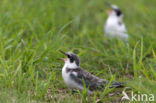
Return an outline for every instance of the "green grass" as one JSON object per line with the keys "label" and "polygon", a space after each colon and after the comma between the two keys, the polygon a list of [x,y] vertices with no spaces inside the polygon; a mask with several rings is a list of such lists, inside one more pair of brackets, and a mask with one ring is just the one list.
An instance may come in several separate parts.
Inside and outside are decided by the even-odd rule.
{"label": "green grass", "polygon": [[120,92],[124,89],[107,89],[103,92],[97,91],[94,96],[86,96],[85,90],[84,92],[73,92],[65,85],[61,75],[61,69],[64,63],[58,59],[64,56],[58,50],[68,51],[72,51],[76,53],[80,56],[81,66],[93,74],[101,78],[109,79],[125,82],[126,86],[130,87],[133,91],[139,91],[142,93],[154,94],[156,99],[156,45],[156,30],[155,32],[156,24],[156,13],[155,0],[114,0],[116,1],[111,0],[110,3],[118,5],[124,12],[124,21],[127,27],[129,34],[129,46],[123,42],[118,40],[110,40],[103,37],[103,25],[107,17],[105,10],[108,9],[103,0],[37,0],[1,0],[0,5],[0,103],[30,103],[51,102],[66,103],[95,102],[99,101],[106,102],[114,101],[122,97],[122,95],[108,96],[112,93]]}

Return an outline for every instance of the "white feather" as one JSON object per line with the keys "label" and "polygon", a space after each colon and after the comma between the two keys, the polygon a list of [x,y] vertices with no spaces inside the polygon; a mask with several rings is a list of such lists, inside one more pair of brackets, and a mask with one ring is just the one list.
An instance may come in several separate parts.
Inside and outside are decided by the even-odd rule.
{"label": "white feather", "polygon": [[[82,86],[77,84],[76,82],[71,79],[70,74],[71,72],[68,72],[67,74],[66,69],[68,68],[73,69],[78,67],[75,62],[71,63],[70,62],[69,60],[66,60],[64,65],[62,69],[62,74],[64,81],[68,87],[73,88],[71,89],[77,88],[81,90],[83,90],[83,87]],[[73,75],[77,76],[77,73],[76,72],[72,72],[72,74],[75,74]]]}
{"label": "white feather", "polygon": [[[62,69],[62,76],[64,80],[64,81],[68,87],[70,87],[72,89],[76,88],[75,89],[83,90],[84,88],[84,87],[76,82],[71,78],[70,73],[71,73],[76,76],[78,75],[77,72],[66,72],[67,67],[68,68],[73,69],[79,68],[78,67],[75,62],[71,63],[70,62],[68,58],[65,62],[65,63]],[[93,92],[89,90],[88,89],[88,94],[92,95],[95,93]]]}

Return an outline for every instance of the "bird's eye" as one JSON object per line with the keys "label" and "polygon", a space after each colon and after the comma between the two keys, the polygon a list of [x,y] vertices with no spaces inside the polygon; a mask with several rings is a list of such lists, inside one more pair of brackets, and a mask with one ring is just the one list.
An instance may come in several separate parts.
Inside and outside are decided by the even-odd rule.
{"label": "bird's eye", "polygon": [[71,56],[69,55],[66,56],[69,58],[71,58]]}
{"label": "bird's eye", "polygon": [[71,64],[74,60],[74,59],[71,55],[68,54],[67,56],[70,60]]}
{"label": "bird's eye", "polygon": [[70,57],[70,61],[73,62],[74,60],[74,58],[72,57]]}
{"label": "bird's eye", "polygon": [[119,9],[115,9],[117,16],[120,16],[122,13]]}

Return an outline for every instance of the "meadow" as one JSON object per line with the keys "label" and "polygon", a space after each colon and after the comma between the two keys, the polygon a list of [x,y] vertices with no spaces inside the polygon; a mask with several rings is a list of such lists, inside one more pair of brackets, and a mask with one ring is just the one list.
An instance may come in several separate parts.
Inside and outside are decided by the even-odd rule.
{"label": "meadow", "polygon": [[111,89],[107,88],[103,91],[97,91],[94,96],[87,96],[86,89],[82,92],[76,91],[74,92],[66,86],[62,78],[61,70],[64,63],[59,59],[64,57],[58,50],[71,51],[79,55],[81,62],[81,67],[93,74],[101,78],[104,78],[110,80],[124,82],[126,87],[130,87],[129,94],[133,91],[140,94],[152,94],[156,96],[156,18],[156,0],[110,0],[109,3],[118,5],[124,13],[124,19],[129,35],[129,39],[128,44],[116,39],[111,40],[107,38],[104,38],[103,26],[107,17],[105,10],[110,9],[105,5],[104,0],[1,0],[0,3],[0,103],[43,103],[47,102],[54,103],[104,103],[108,103],[112,102],[116,103],[120,102],[122,95],[123,88],[115,89]]}

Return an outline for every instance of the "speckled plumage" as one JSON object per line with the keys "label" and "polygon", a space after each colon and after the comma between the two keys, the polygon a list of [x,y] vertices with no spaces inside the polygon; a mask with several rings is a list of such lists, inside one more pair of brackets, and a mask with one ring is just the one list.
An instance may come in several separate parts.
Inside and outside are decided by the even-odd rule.
{"label": "speckled plumage", "polygon": [[[68,58],[65,61],[65,63],[62,69],[62,76],[67,86],[73,89],[76,88],[82,90],[84,89],[84,83],[87,88],[89,88],[89,92],[90,94],[93,93],[94,90],[100,89],[104,89],[105,87],[109,82],[104,79],[99,79],[101,78],[96,77],[88,72],[82,69],[78,63],[78,66],[76,62],[80,62],[78,56],[76,54],[72,53],[66,53],[65,56],[66,54]],[[122,83],[120,82],[112,82],[111,88],[113,87],[117,87],[121,86]],[[71,61],[70,59],[72,58],[73,60]],[[77,60],[79,61],[76,61]]]}

